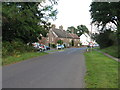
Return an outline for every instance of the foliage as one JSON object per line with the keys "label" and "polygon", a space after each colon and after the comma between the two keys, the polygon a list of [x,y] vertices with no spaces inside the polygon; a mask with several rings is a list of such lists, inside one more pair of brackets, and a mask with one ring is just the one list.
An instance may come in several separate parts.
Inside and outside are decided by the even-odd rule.
{"label": "foliage", "polygon": [[64,44],[64,48],[66,48],[66,44]]}
{"label": "foliage", "polygon": [[42,34],[45,38],[48,31],[51,27],[51,23],[47,21],[52,18],[52,19],[56,20],[57,10],[54,10],[53,7],[57,2],[57,0],[50,0],[48,1],[52,4],[48,5],[44,5],[44,6],[42,5],[46,3],[44,2],[9,2],[3,2],[2,5],[2,39],[3,41],[2,46],[2,54],[3,58],[5,58],[11,56],[17,57],[18,56],[22,54],[20,53],[33,52],[36,50],[31,46],[26,45],[29,41],[30,43],[38,41],[37,39],[39,38],[39,39],[41,38],[40,34]]}
{"label": "foliage", "polygon": [[56,48],[56,45],[55,44],[51,44],[52,49],[53,48]]}
{"label": "foliage", "polygon": [[74,26],[72,26],[67,28],[67,30],[69,33],[73,33],[78,35],[80,37],[82,34],[87,33],[89,34],[89,32],[88,28],[84,25],[78,25],[76,29]]}
{"label": "foliage", "polygon": [[[99,27],[101,27],[102,25],[101,31],[105,31],[106,29],[104,28],[108,25],[107,24],[111,22],[112,23],[117,27],[117,30],[115,36],[115,38],[116,36],[115,41],[117,37],[117,41],[116,42],[118,47],[120,44],[120,13],[119,15],[120,9],[119,10],[120,4],[120,2],[92,2],[90,6],[91,7],[90,11],[92,20],[92,23],[94,23]],[[120,52],[120,48],[118,48],[118,52]],[[107,37],[106,40],[107,42]]]}
{"label": "foliage", "polygon": [[72,40],[71,43],[72,46],[74,46],[74,40]]}
{"label": "foliage", "polygon": [[73,26],[71,26],[67,28],[67,31],[70,33],[75,33],[76,32],[76,28]]}
{"label": "foliage", "polygon": [[80,46],[82,46],[82,43],[80,43]]}
{"label": "foliage", "polygon": [[53,8],[53,4],[48,6],[49,5],[47,5],[43,7],[39,5],[42,3],[34,2],[3,2],[2,5],[2,27],[3,31],[2,33],[3,37],[3,41],[8,41],[10,42],[17,38],[18,38],[25,42],[25,43],[29,42],[33,42],[37,40],[37,36],[38,38],[40,33],[44,35],[42,36],[46,36],[46,35],[49,29],[51,24],[46,21],[51,18],[56,18],[57,10],[54,10]]}
{"label": "foliage", "polygon": [[83,54],[85,55],[86,63],[86,67],[87,69],[85,79],[86,84],[86,88],[118,88],[119,85],[117,84],[119,83],[118,76],[119,75],[118,70],[118,62],[106,56],[101,53],[96,51],[93,51],[91,52]]}
{"label": "foliage", "polygon": [[85,33],[89,34],[89,32],[88,28],[84,25],[78,25],[76,30],[76,34],[79,36],[80,36]]}
{"label": "foliage", "polygon": [[2,45],[2,55],[3,57],[12,56],[16,56],[22,53],[29,52],[34,52],[34,48],[31,46],[29,46],[25,44],[21,41],[13,41],[11,42],[3,42]]}
{"label": "foliage", "polygon": [[[92,38],[96,40],[96,41],[100,46],[100,48],[105,48],[111,46],[115,43],[115,36],[113,36],[114,32],[110,30],[105,30],[107,31],[104,31],[98,34],[96,33],[92,35]],[[114,38],[114,39],[113,40],[113,38]]]}
{"label": "foliage", "polygon": [[90,4],[91,8],[90,10],[91,14],[92,22],[97,22],[98,26],[100,25],[104,26],[108,23],[111,22],[115,24],[117,27],[118,23],[119,21],[120,23],[120,13],[119,15],[120,9],[119,10],[120,4],[120,2],[92,2],[91,6]]}
{"label": "foliage", "polygon": [[61,45],[63,44],[63,41],[62,40],[58,40],[57,43]]}

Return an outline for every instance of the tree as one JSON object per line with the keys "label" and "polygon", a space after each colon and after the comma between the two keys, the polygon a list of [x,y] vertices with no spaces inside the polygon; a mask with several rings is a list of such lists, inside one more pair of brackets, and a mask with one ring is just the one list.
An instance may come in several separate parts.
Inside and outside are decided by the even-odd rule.
{"label": "tree", "polygon": [[119,10],[120,4],[120,2],[91,2],[93,3],[89,6],[91,6],[90,13],[91,13],[92,23],[95,23],[98,27],[101,26],[102,26],[101,31],[106,30],[104,28],[107,24],[111,22],[112,23],[116,25],[117,29],[117,35],[119,44],[120,46],[120,39],[119,41],[120,37],[120,13],[119,15],[120,9]]}
{"label": "tree", "polygon": [[84,25],[78,25],[76,29],[74,26],[68,27],[67,31],[70,33],[72,33],[76,34],[80,37],[82,34],[87,33],[89,34],[89,32],[88,28]]}
{"label": "tree", "polygon": [[[106,30],[106,32],[105,30],[103,34],[103,32],[98,34],[98,33],[93,34],[92,37],[100,46],[101,49],[104,48],[111,46],[116,42],[114,42],[115,36],[114,37],[115,33],[114,32],[110,30]],[[114,38],[114,39],[113,40],[113,38]]]}
{"label": "tree", "polygon": [[76,33],[80,38],[81,35],[85,33],[89,34],[89,32],[88,28],[84,25],[78,25],[76,31],[78,33]]}
{"label": "tree", "polygon": [[104,27],[107,23],[111,22],[115,24],[117,26],[120,21],[120,17],[119,13],[120,11],[119,6],[120,8],[120,2],[115,2],[117,3],[113,2],[92,2],[91,6],[90,4],[91,8],[90,11],[93,24],[95,22],[97,22],[97,25],[100,26],[102,25]]}
{"label": "tree", "polygon": [[67,31],[70,33],[75,33],[76,28],[73,26],[71,26],[67,28]]}
{"label": "tree", "polygon": [[62,40],[58,40],[57,43],[61,45],[63,44],[63,41]]}
{"label": "tree", "polygon": [[[46,21],[51,18],[56,18],[57,11],[53,9],[53,5],[55,5],[51,2],[55,2],[56,0],[53,1],[49,0],[52,4],[48,6],[49,5],[47,5],[43,7],[39,5],[42,3],[32,2],[6,2],[2,3],[2,29],[3,29],[2,33],[3,37],[3,41],[7,41],[11,42],[11,41],[16,39],[17,38],[22,40],[26,43],[28,42],[32,42],[37,41],[37,37],[38,37],[40,33],[44,36],[46,36],[47,33],[49,29],[51,24],[48,22]],[[41,7],[43,8],[40,8]]]}
{"label": "tree", "polygon": [[[107,25],[107,24],[111,22],[112,23],[116,25],[117,29],[116,34],[117,32],[116,37],[119,37],[117,38],[118,44],[116,45],[120,45],[120,13],[119,15],[120,11],[120,8],[119,10],[120,4],[120,2],[92,2],[90,6],[91,6],[90,13],[91,13],[92,23],[95,23],[98,27],[101,26],[102,26],[101,30],[99,31],[102,32],[105,30],[105,31],[107,30],[103,28]],[[120,48],[118,48],[118,52],[120,52]],[[120,54],[119,55],[120,57]]]}
{"label": "tree", "polygon": [[74,46],[74,40],[72,40],[71,43],[72,46]]}

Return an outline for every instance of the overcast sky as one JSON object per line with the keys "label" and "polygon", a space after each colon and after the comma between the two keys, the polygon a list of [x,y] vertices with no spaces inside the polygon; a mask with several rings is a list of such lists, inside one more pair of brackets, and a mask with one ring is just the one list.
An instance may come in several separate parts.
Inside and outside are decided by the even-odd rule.
{"label": "overcast sky", "polygon": [[80,24],[86,25],[89,30],[90,30],[91,26],[90,25],[91,20],[89,19],[91,18],[89,10],[90,10],[90,5],[92,1],[93,0],[59,0],[58,3],[59,4],[55,7],[58,9],[58,13],[57,18],[55,21],[52,21],[52,24],[56,24],[56,27],[60,27],[58,26],[63,25],[63,27],[66,31],[67,27],[71,26],[75,26],[76,27],[78,25],[82,25]]}

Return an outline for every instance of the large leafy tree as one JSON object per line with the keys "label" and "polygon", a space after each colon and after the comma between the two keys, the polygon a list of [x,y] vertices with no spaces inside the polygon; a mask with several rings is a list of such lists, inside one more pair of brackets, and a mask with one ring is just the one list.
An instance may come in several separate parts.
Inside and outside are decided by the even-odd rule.
{"label": "large leafy tree", "polygon": [[89,32],[88,28],[84,25],[78,25],[76,30],[76,34],[79,36],[80,36],[85,33],[89,34]]}
{"label": "large leafy tree", "polygon": [[97,24],[98,28],[100,26],[102,26],[101,31],[106,30],[104,28],[107,24],[111,22],[112,23],[116,25],[117,29],[117,32],[118,42],[120,38],[120,13],[119,15],[120,11],[120,8],[119,10],[120,4],[120,2],[92,2],[90,6],[91,6],[90,13],[91,13],[92,23],[93,23]]}
{"label": "large leafy tree", "polygon": [[67,31],[70,33],[75,33],[76,32],[76,28],[73,26],[71,26],[67,28]]}
{"label": "large leafy tree", "polygon": [[[96,40],[96,41],[100,46],[101,49],[104,48],[111,46],[116,42],[114,42],[115,38],[114,33],[115,35],[115,33],[109,29],[108,28],[105,32],[104,30],[104,33],[98,33],[100,34],[96,33],[92,35],[92,39]],[[113,40],[113,38],[114,38],[114,39]]]}
{"label": "large leafy tree", "polygon": [[[106,30],[104,27],[106,27],[109,22],[110,24],[110,22],[114,24],[117,28],[117,29],[116,33],[115,33],[118,40],[117,41],[117,45],[120,45],[120,13],[119,15],[120,11],[120,8],[119,10],[120,6],[120,2],[92,2],[90,6],[91,6],[90,13],[91,13],[92,23],[93,23],[97,24],[98,28],[99,26],[103,26],[102,27],[100,31],[100,33],[104,32],[105,34]],[[120,48],[118,48],[119,51],[117,52],[120,52]],[[119,55],[120,57],[120,54]]]}
{"label": "large leafy tree", "polygon": [[78,25],[76,29],[74,26],[72,26],[67,28],[67,30],[68,32],[76,34],[80,37],[82,34],[87,33],[89,34],[89,32],[88,28],[84,25]]}
{"label": "large leafy tree", "polygon": [[36,41],[38,36],[39,36],[40,32],[43,36],[46,36],[46,32],[47,33],[49,29],[51,24],[47,22],[50,18],[54,19],[56,18],[57,10],[55,10],[54,11],[53,6],[56,1],[57,0],[52,1],[50,0],[51,4],[52,5],[41,6],[41,2],[37,3],[39,2],[6,2],[2,3],[2,29],[3,41],[10,41],[10,42],[15,39],[17,38],[22,40],[27,43],[27,42],[31,42]]}
{"label": "large leafy tree", "polygon": [[90,4],[91,8],[92,9],[90,9],[92,21],[93,23],[96,22],[98,26],[102,26],[101,25],[104,27],[107,23],[111,22],[115,24],[117,26],[119,26],[120,18],[120,13],[119,15],[120,9],[119,10],[120,4],[120,2],[92,2],[91,6]]}

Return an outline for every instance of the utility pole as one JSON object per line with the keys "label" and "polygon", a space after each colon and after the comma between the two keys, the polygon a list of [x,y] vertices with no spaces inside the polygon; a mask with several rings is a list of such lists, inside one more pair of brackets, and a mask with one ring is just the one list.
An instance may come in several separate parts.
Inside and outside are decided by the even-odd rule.
{"label": "utility pole", "polygon": [[90,39],[91,43],[90,41],[91,51],[92,51],[93,42],[92,41],[92,21],[91,23],[91,32],[90,36],[91,40]]}
{"label": "utility pole", "polygon": [[51,48],[51,34],[52,29],[50,29],[49,32],[49,42],[50,44],[49,44]]}

